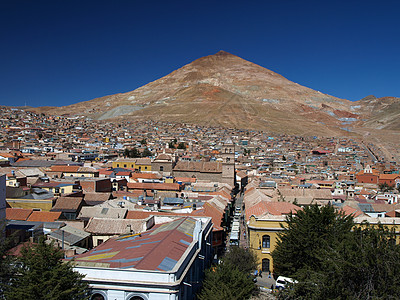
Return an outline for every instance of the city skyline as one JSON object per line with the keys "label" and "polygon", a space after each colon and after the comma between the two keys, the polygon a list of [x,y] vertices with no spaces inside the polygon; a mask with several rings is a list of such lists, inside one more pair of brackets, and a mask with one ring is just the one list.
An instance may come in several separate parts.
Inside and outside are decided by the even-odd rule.
{"label": "city skyline", "polygon": [[397,70],[400,64],[397,54],[400,49],[400,43],[397,39],[400,29],[396,22],[396,13],[399,6],[395,1],[376,2],[342,1],[323,3],[316,1],[254,2],[247,5],[237,1],[222,3],[207,1],[189,3],[152,1],[144,3],[132,1],[120,1],[113,3],[106,1],[87,1],[49,2],[14,1],[1,4],[1,39],[4,45],[0,48],[2,69],[1,76],[1,105],[63,106],[112,94],[128,92],[166,75],[198,58],[223,50],[271,70],[299,84],[337,97],[355,101],[372,94],[378,97],[390,96],[400,97]]}

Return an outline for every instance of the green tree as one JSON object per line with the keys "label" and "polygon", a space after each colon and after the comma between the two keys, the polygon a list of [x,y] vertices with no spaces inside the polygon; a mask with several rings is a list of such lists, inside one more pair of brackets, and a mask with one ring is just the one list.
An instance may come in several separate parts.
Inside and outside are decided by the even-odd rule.
{"label": "green tree", "polygon": [[30,244],[22,249],[21,254],[17,261],[16,275],[11,280],[9,288],[5,292],[6,300],[33,299],[57,300],[78,299],[88,299],[88,284],[82,280],[83,276],[77,272],[73,271],[71,263],[62,261],[63,253],[52,244],[47,244],[44,238],[40,238],[37,244]]}
{"label": "green tree", "polygon": [[141,157],[141,155],[138,149],[134,148],[133,148],[131,149],[130,150],[129,154],[130,156],[128,157],[133,158],[137,158]]}
{"label": "green tree", "polygon": [[124,157],[135,158],[141,157],[141,155],[139,151],[135,148],[130,148],[132,149],[126,148],[125,147],[124,153]]}
{"label": "green tree", "polygon": [[272,254],[274,262],[274,270],[276,274],[291,277],[297,277],[297,273],[305,269],[310,270],[320,270],[322,266],[320,258],[321,252],[326,250],[326,246],[342,239],[351,230],[354,225],[353,218],[337,211],[334,207],[329,205],[321,207],[314,205],[297,211],[296,215],[290,214],[286,217],[287,227],[282,226],[283,231],[279,235],[276,247]]}
{"label": "green tree", "polygon": [[366,223],[360,227],[356,227],[345,235],[344,239],[331,245],[321,255],[322,268],[318,270],[303,270],[299,272],[299,282],[293,285],[291,289],[287,289],[279,295],[281,299],[398,299],[400,294],[400,246],[395,243],[396,232],[380,224],[373,226]]}
{"label": "green tree", "polygon": [[233,266],[235,266],[242,272],[246,274],[250,274],[252,271],[256,270],[258,265],[257,263],[257,259],[255,255],[251,250],[238,247],[231,247],[229,252],[224,255],[223,260],[225,264],[229,264]]}
{"label": "green tree", "polygon": [[276,248],[272,254],[276,273],[294,278],[298,281],[279,294],[279,299],[398,299],[400,294],[400,245],[396,244],[396,232],[380,224],[374,226],[367,223],[355,226],[352,217],[343,215],[330,206],[319,207],[312,206],[287,217],[288,226],[282,232]]}
{"label": "green tree", "polygon": [[203,284],[203,288],[197,298],[201,300],[215,300],[232,299],[230,300],[248,299],[256,290],[256,286],[249,273],[245,273],[239,270],[238,268],[231,264],[224,262],[207,270]]}
{"label": "green tree", "polygon": [[12,248],[13,244],[12,238],[5,238],[1,235],[4,230],[5,226],[5,222],[0,221],[0,226],[0,299],[4,299],[4,294],[7,289],[10,285],[11,279],[15,272],[15,267],[14,269],[15,264],[12,256],[7,255],[8,250]]}
{"label": "green tree", "polygon": [[393,186],[389,186],[386,182],[382,184],[380,184],[378,185],[380,190],[383,192],[387,192],[394,189]]}
{"label": "green tree", "polygon": [[146,147],[142,153],[142,157],[148,157],[153,155],[153,153],[147,148]]}
{"label": "green tree", "polygon": [[180,142],[177,147],[177,149],[186,149],[186,144],[184,142]]}

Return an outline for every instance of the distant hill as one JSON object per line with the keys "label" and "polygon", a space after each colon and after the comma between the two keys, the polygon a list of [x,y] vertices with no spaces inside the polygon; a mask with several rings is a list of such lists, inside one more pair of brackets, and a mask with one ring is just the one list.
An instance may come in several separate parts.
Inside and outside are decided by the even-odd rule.
{"label": "distant hill", "polygon": [[113,119],[147,118],[165,121],[178,121],[203,125],[222,126],[237,128],[258,129],[295,134],[326,134],[333,135],[343,131],[343,118],[351,118],[358,121],[359,116],[351,110],[352,102],[315,91],[288,80],[279,74],[226,52],[221,51],[216,54],[201,58],[157,80],[130,92],[107,96],[59,108],[36,109],[37,112],[43,112],[55,114],[85,115],[98,120]]}
{"label": "distant hill", "polygon": [[400,110],[399,98],[388,97],[380,99],[370,95],[361,100],[354,102],[328,95],[297,84],[272,71],[224,51],[200,58],[157,80],[130,92],[111,95],[63,107],[34,108],[35,111],[61,115],[83,115],[98,120],[151,119],[163,121],[192,123],[202,125],[249,129],[259,129],[278,133],[333,136],[354,134],[354,135],[370,133],[378,129],[396,130],[400,128],[400,122],[397,117]]}

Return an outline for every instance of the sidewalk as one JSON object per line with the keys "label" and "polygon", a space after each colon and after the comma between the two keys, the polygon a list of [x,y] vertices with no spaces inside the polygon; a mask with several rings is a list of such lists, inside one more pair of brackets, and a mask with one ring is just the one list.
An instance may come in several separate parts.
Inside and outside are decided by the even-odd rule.
{"label": "sidewalk", "polygon": [[268,275],[263,275],[262,277],[256,276],[257,280],[256,284],[260,287],[266,288],[267,289],[271,289],[272,285],[274,288],[276,283],[275,280],[272,278],[274,277],[268,278]]}

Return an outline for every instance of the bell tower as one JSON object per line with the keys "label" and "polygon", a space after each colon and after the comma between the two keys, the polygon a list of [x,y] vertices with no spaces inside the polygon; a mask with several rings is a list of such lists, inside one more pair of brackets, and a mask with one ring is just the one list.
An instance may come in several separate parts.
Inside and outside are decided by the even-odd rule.
{"label": "bell tower", "polygon": [[225,142],[222,146],[221,153],[221,158],[223,159],[222,166],[222,181],[223,183],[227,183],[233,186],[234,188],[236,180],[235,169],[235,147],[234,143],[230,140]]}

